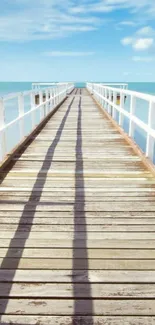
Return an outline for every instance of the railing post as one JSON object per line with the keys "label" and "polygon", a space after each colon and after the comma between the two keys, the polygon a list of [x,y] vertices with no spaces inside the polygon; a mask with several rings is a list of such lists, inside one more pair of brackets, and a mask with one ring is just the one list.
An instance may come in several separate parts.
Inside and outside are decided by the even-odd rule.
{"label": "railing post", "polygon": [[59,104],[59,100],[60,96],[59,94],[61,86],[57,88],[57,106]]}
{"label": "railing post", "polygon": [[52,90],[52,108],[56,107],[55,106],[54,101],[54,87]]}
{"label": "railing post", "polygon": [[20,121],[19,119],[20,136],[20,140],[22,140],[24,136],[24,116],[23,118],[24,114],[24,97],[22,93],[21,92],[18,96],[18,107],[19,117],[21,117]]}
{"label": "railing post", "polygon": [[100,85],[99,89],[100,97],[100,105],[102,105],[102,87]]}
{"label": "railing post", "polygon": [[[109,115],[112,115],[111,106],[111,104],[109,103],[108,106],[108,111]],[[110,88],[109,91],[109,102],[110,102],[111,102],[111,100],[112,94]]]}
{"label": "railing post", "polygon": [[98,96],[98,101],[100,104],[100,88],[98,84],[98,90],[97,88]]}
{"label": "railing post", "polygon": [[65,89],[65,86],[62,86],[61,89],[62,94],[60,96],[60,101],[62,101],[65,97],[66,99],[67,93]]}
{"label": "railing post", "polygon": [[115,121],[116,117],[116,108],[113,106],[116,105],[116,93],[117,92],[113,91],[113,103],[112,112],[112,116]]}
{"label": "railing post", "polygon": [[55,90],[56,100],[56,107],[58,103],[58,88],[57,86]]}
{"label": "railing post", "polygon": [[39,105],[43,105],[40,107],[40,119],[41,121],[44,115],[44,108],[43,101],[44,103],[43,98],[43,92],[40,88],[39,95]]}
{"label": "railing post", "polygon": [[98,97],[99,102],[100,104],[101,100],[100,94],[101,94],[100,90],[100,86],[98,84],[98,92],[99,96]]}
{"label": "railing post", "polygon": [[58,105],[61,101],[62,95],[63,97],[65,93],[63,94],[60,93],[63,91],[63,86],[60,86],[58,89]]}
{"label": "railing post", "polygon": [[[120,108],[124,109],[124,93],[121,92],[120,95]],[[122,126],[123,125],[124,115],[123,113],[119,112],[119,125]]]}
{"label": "railing post", "polygon": [[106,102],[107,96],[107,89],[105,87],[104,94],[105,100],[104,104],[104,108],[107,109],[107,100]]}
{"label": "railing post", "polygon": [[46,89],[46,112],[45,110],[46,117],[49,111],[49,91],[50,90]]}
{"label": "railing post", "polygon": [[54,89],[54,108],[56,105],[56,86]]}
{"label": "railing post", "polygon": [[129,136],[132,137],[133,137],[134,133],[134,123],[132,119],[133,115],[134,117],[136,102],[136,98],[132,95],[131,94],[130,109],[130,114],[129,129]]}
{"label": "railing post", "polygon": [[6,136],[4,128],[5,126],[5,111],[3,98],[0,98],[0,162],[4,158],[7,152],[6,140]]}
{"label": "railing post", "polygon": [[101,89],[101,97],[102,95],[101,100],[101,104],[103,108],[104,105],[104,90],[102,86]]}
{"label": "railing post", "polygon": [[50,90],[50,103],[49,110],[51,111],[53,107],[53,91],[51,87]]}
{"label": "railing post", "polygon": [[149,157],[153,162],[154,150],[154,145],[155,141],[151,135],[150,134],[150,130],[152,127],[152,121],[155,121],[155,103],[151,101],[150,100],[149,107],[148,124],[147,140],[146,149],[146,156]]}
{"label": "railing post", "polygon": [[92,84],[92,87],[91,92],[93,96],[94,94],[94,84]]}
{"label": "railing post", "polygon": [[62,93],[63,86],[60,86],[58,89],[58,105],[61,101],[61,97],[62,97],[61,91]]}
{"label": "railing post", "polygon": [[106,110],[107,104],[106,99],[107,95],[107,91],[105,87],[104,89],[104,107]]}
{"label": "railing post", "polygon": [[[32,91],[30,96],[31,102],[31,109],[35,108],[35,93],[36,92]],[[35,122],[35,111],[32,111],[31,115],[32,127],[33,128],[34,128],[36,123]]]}
{"label": "railing post", "polygon": [[[108,99],[109,96],[109,93],[107,88],[106,90],[106,98],[108,101],[109,97]],[[109,105],[107,101],[106,102],[106,109],[108,112],[108,105]]]}
{"label": "railing post", "polygon": [[41,89],[39,92],[39,104],[40,106],[43,102],[43,93]]}

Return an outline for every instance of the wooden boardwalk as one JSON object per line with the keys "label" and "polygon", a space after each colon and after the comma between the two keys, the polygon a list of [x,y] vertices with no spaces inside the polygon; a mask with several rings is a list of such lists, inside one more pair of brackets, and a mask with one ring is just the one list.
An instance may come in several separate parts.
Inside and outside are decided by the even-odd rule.
{"label": "wooden boardwalk", "polygon": [[0,324],[45,325],[155,325],[155,178],[118,131],[101,111],[84,88],[75,90],[47,123],[42,130],[32,137],[31,141],[12,161],[9,167],[0,173],[1,180],[0,193]]}

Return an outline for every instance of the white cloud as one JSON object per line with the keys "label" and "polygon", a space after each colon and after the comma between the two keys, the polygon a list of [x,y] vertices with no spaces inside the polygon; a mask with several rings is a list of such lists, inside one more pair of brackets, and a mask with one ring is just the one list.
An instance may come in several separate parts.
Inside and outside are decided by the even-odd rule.
{"label": "white cloud", "polygon": [[66,51],[52,51],[50,52],[44,52],[43,55],[51,57],[76,57],[87,56],[91,56],[95,54],[94,52],[82,52]]}
{"label": "white cloud", "polygon": [[105,2],[97,2],[92,4],[87,3],[87,5],[79,6],[72,7],[70,10],[71,13],[87,13],[89,12],[94,13],[98,12],[103,13],[108,13],[114,10],[115,8],[114,6],[110,6],[103,3]]}
{"label": "white cloud", "polygon": [[146,26],[142,28],[137,31],[137,34],[145,36],[150,35],[152,35],[154,32],[153,28],[149,26]]}
{"label": "white cloud", "polygon": [[144,8],[149,12],[150,8],[151,9],[153,10],[155,7],[151,0],[137,0],[139,1],[131,0],[100,0],[96,1],[86,0],[87,1],[82,1],[83,4],[75,5],[72,6],[71,11],[72,12],[76,13],[83,12],[83,13],[90,12],[110,12],[119,9],[128,9],[132,11],[137,12],[140,10],[143,10]]}
{"label": "white cloud", "polygon": [[92,26],[85,26],[87,25],[81,26],[75,26],[77,25],[73,26],[72,25],[70,26],[61,26],[61,30],[63,31],[78,32],[83,32],[97,30],[97,28]]}
{"label": "white cloud", "polygon": [[[127,10],[130,15],[130,20],[125,20],[119,23],[124,26],[135,26],[139,16],[142,22],[144,16],[151,19],[155,16],[155,4],[153,0],[84,0],[77,1],[73,0],[14,0],[5,0],[0,12],[0,41],[22,41],[43,40],[69,36],[76,33],[87,32],[98,29],[101,25],[110,21],[115,24],[119,22],[115,18],[110,20],[109,16],[112,11],[119,10]],[[143,33],[148,31],[143,29]]]}
{"label": "white cloud", "polygon": [[70,9],[73,0],[60,1],[52,0],[31,0],[15,0],[12,6],[12,0],[8,0],[8,8],[13,6],[15,10],[7,11],[4,14],[1,9],[0,16],[0,41],[22,41],[43,40],[47,40],[56,38],[69,36],[76,33],[87,32],[94,30],[96,30],[101,23],[101,19],[92,15],[82,14],[71,14]]}
{"label": "white cloud", "polygon": [[138,62],[148,62],[146,63],[154,61],[155,59],[154,57],[148,57],[150,56],[145,57],[135,56],[132,58],[133,61]]}
{"label": "white cloud", "polygon": [[127,37],[123,39],[122,38],[121,42],[124,46],[132,44],[133,40],[131,37]]}
{"label": "white cloud", "polygon": [[135,40],[132,44],[133,48],[138,51],[139,50],[141,51],[149,49],[153,44],[154,43],[154,39],[152,38],[142,38]]}
{"label": "white cloud", "polygon": [[133,27],[137,24],[133,21],[122,21],[118,24],[124,26],[129,26]]}
{"label": "white cloud", "polygon": [[121,42],[124,46],[131,45],[134,50],[139,51],[144,51],[149,49],[154,45],[155,41],[155,30],[150,26],[146,26],[138,30],[131,36],[126,37],[121,40]]}

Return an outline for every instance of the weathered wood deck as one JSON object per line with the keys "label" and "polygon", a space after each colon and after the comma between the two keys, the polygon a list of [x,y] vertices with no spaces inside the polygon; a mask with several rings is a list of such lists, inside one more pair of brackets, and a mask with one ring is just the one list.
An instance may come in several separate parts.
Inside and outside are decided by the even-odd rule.
{"label": "weathered wood deck", "polygon": [[41,325],[80,325],[151,325],[155,324],[155,178],[118,131],[101,111],[85,89],[79,89],[74,91],[40,132],[33,136],[32,141],[12,160],[11,165],[1,172],[0,201],[0,324]]}

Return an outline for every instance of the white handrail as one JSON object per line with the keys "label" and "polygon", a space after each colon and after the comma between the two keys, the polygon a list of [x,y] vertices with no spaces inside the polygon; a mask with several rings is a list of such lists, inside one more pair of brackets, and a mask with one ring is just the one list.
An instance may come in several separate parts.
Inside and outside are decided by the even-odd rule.
{"label": "white handrail", "polygon": [[[103,106],[114,119],[116,119],[116,112],[120,113],[119,114],[119,125],[123,128],[123,118],[126,117],[129,119],[129,136],[134,137],[135,126],[139,127],[146,132],[147,136],[146,147],[145,153],[147,157],[149,157],[153,162],[154,158],[155,130],[152,126],[152,124],[155,120],[155,96],[125,89],[113,87],[107,85],[99,84],[87,83],[87,88],[90,93],[94,95],[95,99]],[[136,105],[136,100],[138,99],[145,100],[148,105],[148,123],[143,122],[142,120],[135,115]],[[130,111],[125,110],[124,105],[125,105],[125,101],[127,97],[130,99]],[[120,104],[116,103],[119,97]]]}
{"label": "white handrail", "polygon": [[[67,94],[71,92],[74,88],[74,84],[70,83],[59,83],[53,87],[41,88],[29,91],[15,93],[9,94],[5,96],[0,98],[0,160],[1,162],[9,151],[7,148],[7,144],[6,133],[9,128],[19,123],[19,140],[17,144],[23,140],[26,135],[24,131],[24,123],[25,117],[30,116],[31,118],[31,126],[30,131],[32,132],[36,126],[40,124],[43,119],[60,103],[66,98]],[[5,122],[5,107],[7,100],[18,99],[18,117],[14,119],[8,123]],[[29,96],[31,104],[31,109],[24,113],[24,102],[25,96]],[[36,120],[36,116],[37,110],[39,113],[39,121]],[[40,104],[36,104],[36,96],[39,103]]]}
{"label": "white handrail", "polygon": [[107,86],[113,87],[111,86],[116,87],[116,86],[123,89],[127,89],[128,88],[128,84],[124,83],[102,83],[102,85]]}
{"label": "white handrail", "polygon": [[[59,85],[57,84],[61,85],[65,85],[67,83],[65,82],[62,83],[58,82],[60,83],[46,82],[35,82],[37,83],[32,83],[32,90],[37,90],[43,87],[41,86],[44,86],[44,88],[47,88],[47,86],[50,87],[48,86],[52,87],[51,86],[53,87]],[[72,84],[71,82],[70,84]]]}

